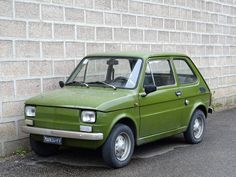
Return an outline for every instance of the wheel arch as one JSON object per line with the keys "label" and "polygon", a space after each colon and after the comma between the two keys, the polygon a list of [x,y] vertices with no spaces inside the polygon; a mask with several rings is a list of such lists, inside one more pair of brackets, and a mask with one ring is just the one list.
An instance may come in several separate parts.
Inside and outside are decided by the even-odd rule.
{"label": "wheel arch", "polygon": [[202,111],[205,115],[206,119],[207,117],[207,108],[202,104],[200,104],[200,105],[196,107],[194,111],[198,109]]}
{"label": "wheel arch", "polygon": [[207,108],[203,103],[199,102],[200,103],[195,104],[192,109],[189,115],[189,116],[186,129],[186,131],[190,123],[192,116],[197,109],[201,110],[201,112],[202,110],[207,119]]}
{"label": "wheel arch", "polygon": [[193,106],[193,108],[190,113],[189,120],[188,122],[190,122],[192,116],[194,112],[198,109],[202,111],[203,111],[204,114],[207,119],[207,109],[206,105],[205,105],[201,102],[198,103]]}
{"label": "wheel arch", "polygon": [[128,117],[123,117],[121,118],[114,123],[112,128],[119,123],[126,125],[132,130],[134,136],[135,142],[135,144],[137,144],[137,140],[138,132],[137,126],[134,120]]}
{"label": "wheel arch", "polygon": [[134,134],[134,137],[136,141],[137,135],[137,129],[135,124],[133,120],[127,117],[125,117],[121,119],[115,124],[120,123],[124,124],[128,126],[129,126]]}

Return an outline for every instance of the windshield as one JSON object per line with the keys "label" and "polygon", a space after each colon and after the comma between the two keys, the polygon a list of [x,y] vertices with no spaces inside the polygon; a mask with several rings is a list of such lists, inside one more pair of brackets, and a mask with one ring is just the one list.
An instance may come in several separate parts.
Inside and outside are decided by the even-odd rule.
{"label": "windshield", "polygon": [[136,85],[140,71],[142,63],[142,59],[132,58],[116,58],[112,57],[106,58],[97,58],[93,57],[91,58],[87,58],[83,60],[82,61],[71,75],[68,80],[67,79],[66,85],[74,85],[79,84],[77,85],[92,86],[103,86],[117,88],[134,88]]}

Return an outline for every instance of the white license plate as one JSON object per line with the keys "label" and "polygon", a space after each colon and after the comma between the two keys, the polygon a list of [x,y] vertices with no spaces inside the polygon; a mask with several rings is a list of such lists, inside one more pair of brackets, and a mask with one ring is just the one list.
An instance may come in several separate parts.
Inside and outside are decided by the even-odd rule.
{"label": "white license plate", "polygon": [[45,143],[54,144],[61,145],[62,143],[62,138],[58,137],[56,137],[44,136],[44,138],[43,142]]}

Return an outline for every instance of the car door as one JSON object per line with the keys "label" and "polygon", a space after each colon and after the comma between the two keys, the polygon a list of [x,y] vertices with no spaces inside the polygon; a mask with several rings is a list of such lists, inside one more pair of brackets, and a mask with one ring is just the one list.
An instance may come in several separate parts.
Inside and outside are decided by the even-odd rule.
{"label": "car door", "polygon": [[[182,98],[183,96],[185,106],[183,111],[183,115],[181,120],[181,124],[187,126],[188,123],[191,116],[191,114],[194,104],[196,100],[201,99],[201,96],[199,97],[201,91],[201,87],[199,87],[197,76],[191,68],[191,66],[187,59],[183,57],[175,57],[177,58],[173,58],[173,63],[176,73],[176,74],[180,92],[181,90]],[[203,88],[203,92],[206,91],[206,88]]]}
{"label": "car door", "polygon": [[150,137],[154,139],[156,134],[156,136],[170,132],[182,127],[180,121],[182,114],[181,112],[184,106],[182,96],[177,84],[174,73],[172,59],[170,58],[153,58],[148,61],[146,68],[143,84],[143,86],[148,85],[155,85],[157,88],[157,90],[147,95],[140,93],[139,99],[140,103],[140,117],[141,121],[140,130],[140,136],[145,139]]}

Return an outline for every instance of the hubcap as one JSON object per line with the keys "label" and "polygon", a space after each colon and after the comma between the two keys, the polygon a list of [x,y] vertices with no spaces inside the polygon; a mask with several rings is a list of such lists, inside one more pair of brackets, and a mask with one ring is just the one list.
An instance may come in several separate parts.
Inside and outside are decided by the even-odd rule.
{"label": "hubcap", "polygon": [[202,135],[204,129],[204,125],[203,121],[201,117],[197,117],[199,118],[195,119],[193,127],[193,134],[196,139],[199,139]]}
{"label": "hubcap", "polygon": [[115,154],[116,158],[120,161],[122,161],[126,160],[130,153],[131,147],[131,140],[129,136],[127,136],[129,135],[123,132],[122,134],[121,132],[121,134],[117,136],[115,143]]}

